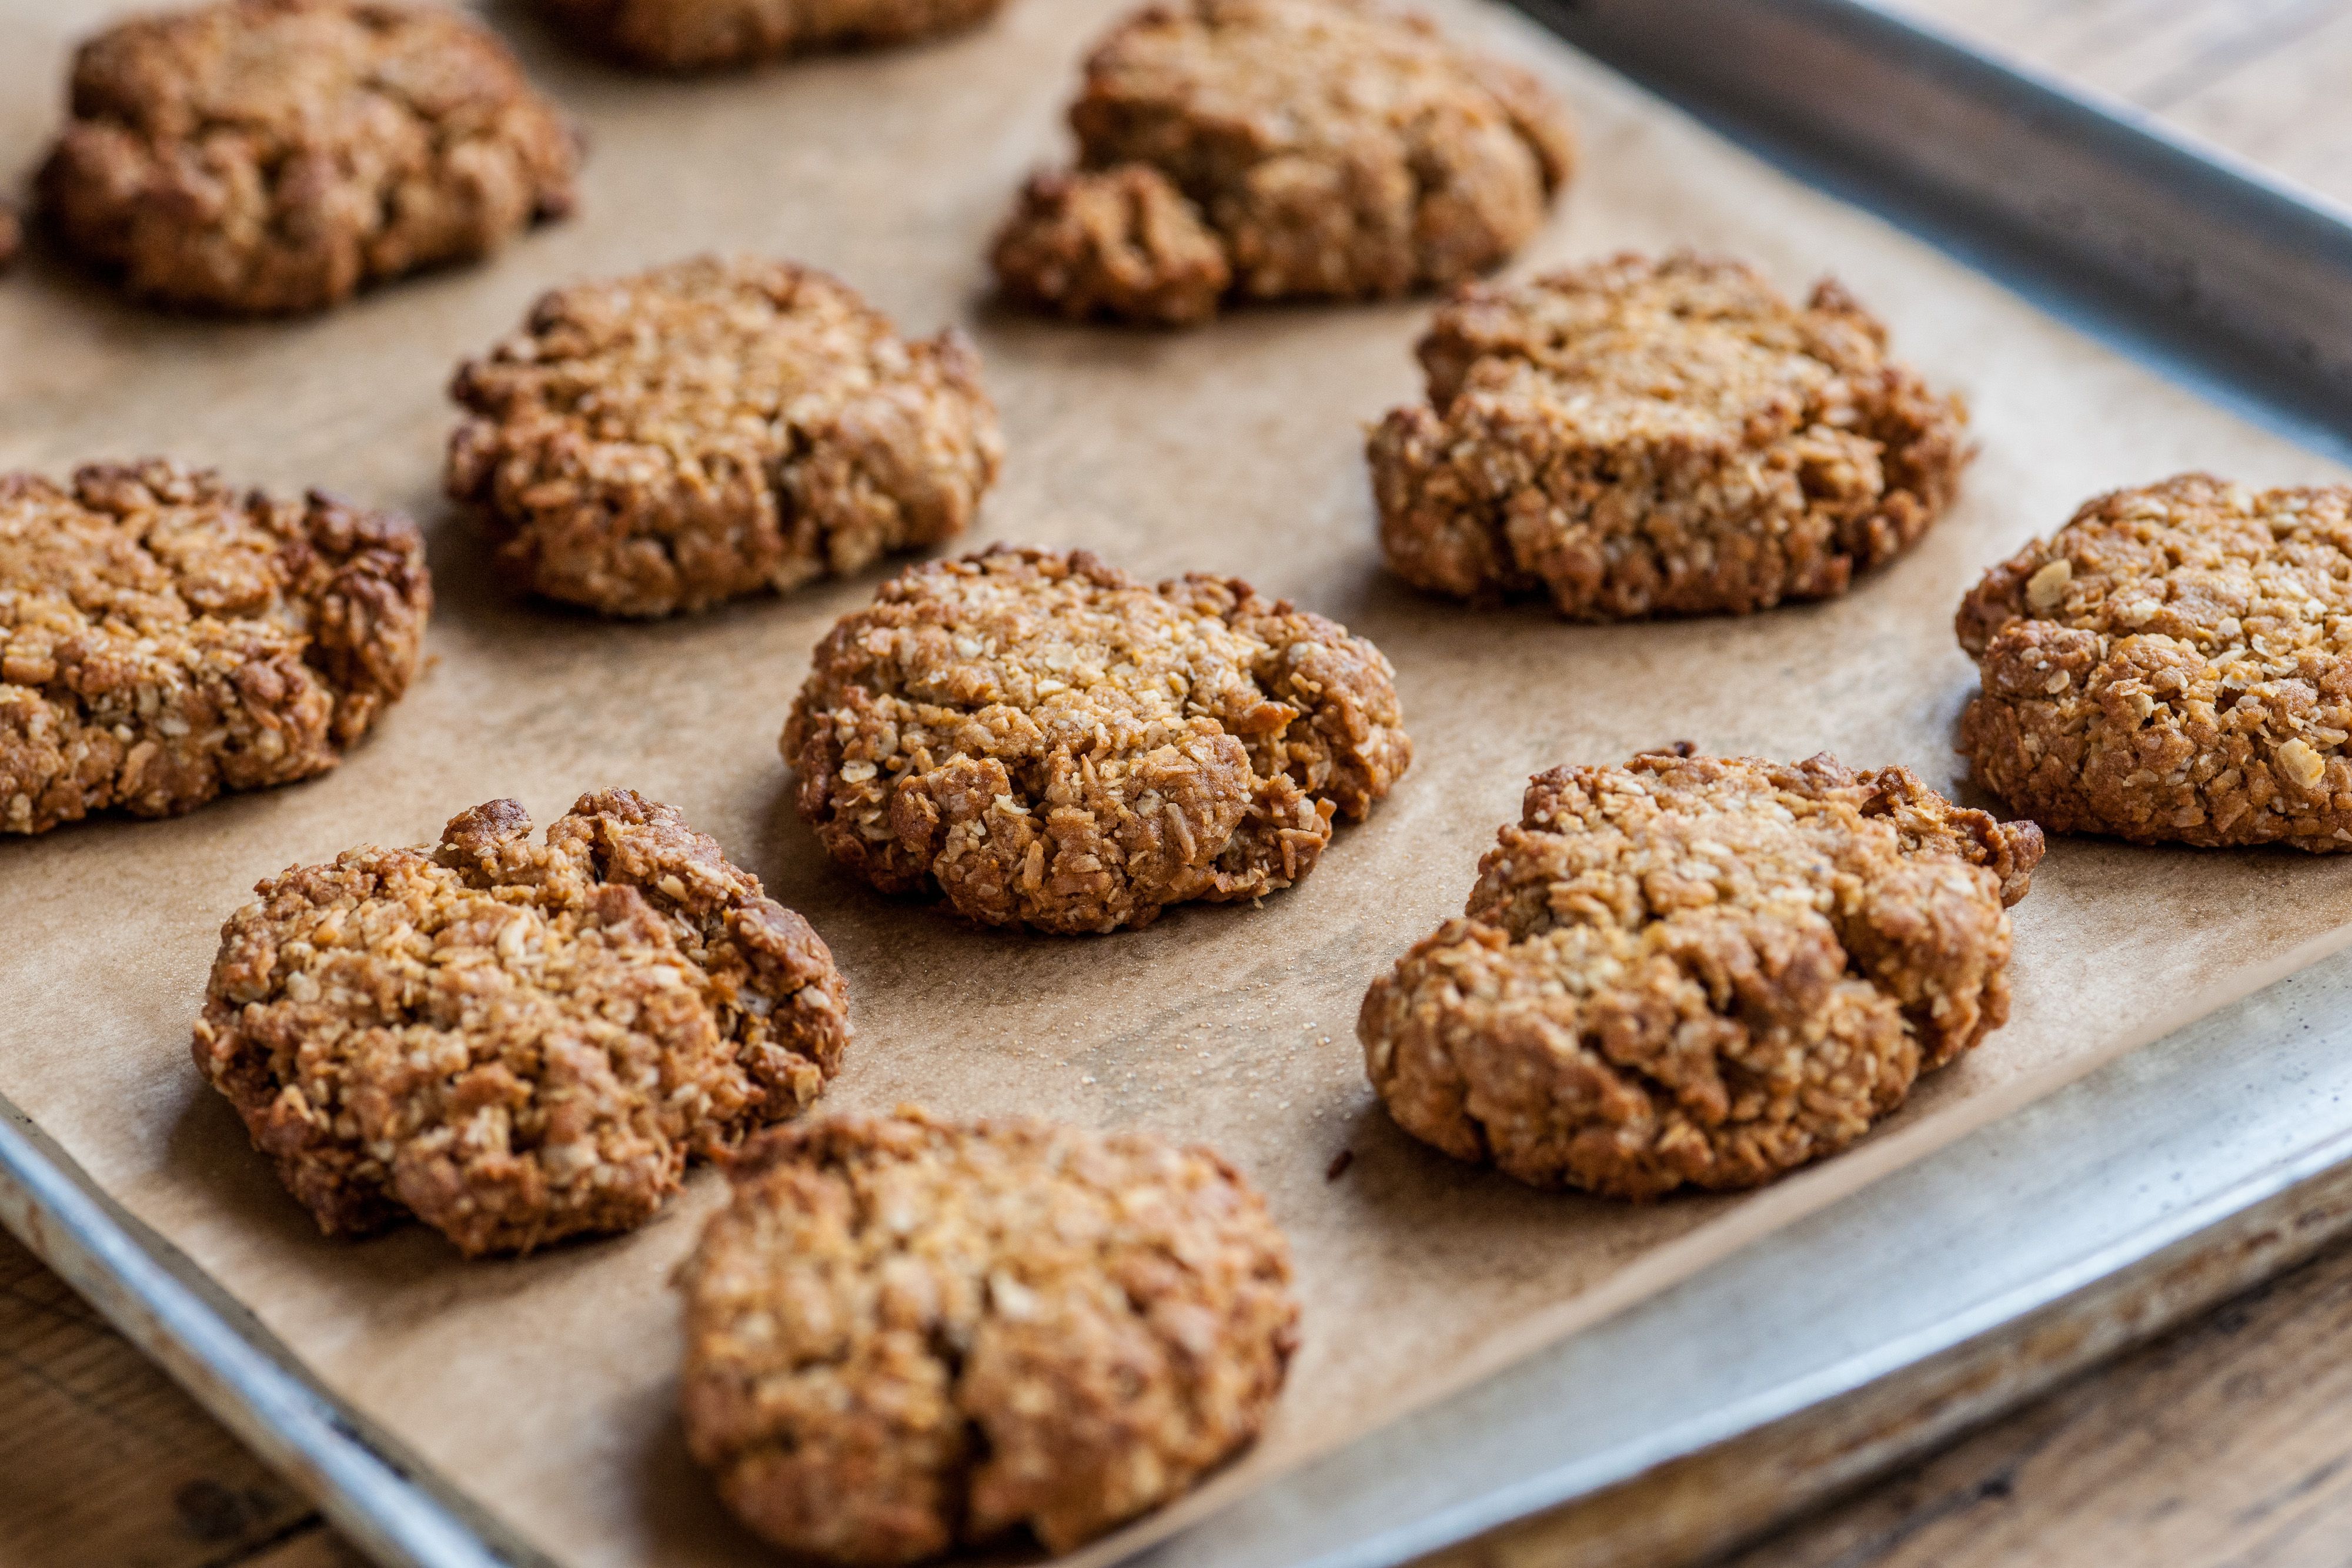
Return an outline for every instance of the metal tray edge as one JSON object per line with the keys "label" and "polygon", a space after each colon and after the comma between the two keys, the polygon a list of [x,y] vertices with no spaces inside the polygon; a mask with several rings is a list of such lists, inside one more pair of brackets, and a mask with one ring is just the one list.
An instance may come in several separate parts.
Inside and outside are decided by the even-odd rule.
{"label": "metal tray edge", "polygon": [[503,1531],[484,1514],[418,1479],[430,1473],[352,1411],[296,1371],[294,1359],[248,1314],[227,1301],[170,1243],[110,1200],[20,1109],[0,1097],[0,1221],[238,1437],[314,1502],[345,1536],[385,1568],[539,1568],[548,1561],[518,1542],[490,1544]]}
{"label": "metal tray edge", "polygon": [[[2352,451],[2352,311],[2279,319],[2312,298],[2352,299],[2352,223],[2328,204],[2049,78],[1851,0],[1513,0],[1562,37],[1836,193],[1891,218],[2204,394],[2339,456]],[[2036,1392],[2294,1263],[2352,1227],[2352,1147],[2337,1142],[2149,1229],[2037,1287],[1699,1426],[1661,1433],[1643,1459],[1610,1475],[1562,1472],[1461,1511],[1436,1514],[1360,1560],[1467,1564],[1674,1563],[1718,1549],[1940,1443]],[[483,1568],[547,1563],[480,1511],[394,1457],[395,1447],[295,1370],[293,1360],[157,1235],[107,1199],[16,1106],[0,1098],[0,1220],[230,1429],[304,1491],[354,1543],[386,1568]],[[1835,128],[1809,123],[1785,88],[1748,71],[1706,78],[1662,68],[1658,38],[1765,26],[1822,37],[2004,110],[2084,156],[2105,156],[2137,183],[2177,179],[2171,211],[2221,204],[2253,221],[2227,237],[2260,253],[2184,254],[2179,229],[2159,247],[2116,255],[2111,213],[2055,222],[2043,193],[2020,184],[2004,202],[1935,166],[1836,158]],[[1832,1455],[1808,1487],[1775,1467],[1776,1499],[1731,1527],[1677,1524],[1675,1486],[1716,1487],[1759,1443],[1796,1451],[1810,1444]],[[2044,1356],[2036,1379],[2003,1383],[1999,1397],[1969,1392],[1980,1363],[2105,1306],[2113,1326]],[[1858,1427],[1822,1418],[1907,1367],[1942,1381],[1926,1413]],[[2225,298],[2207,287],[2250,256],[2265,277],[2286,266],[2295,286]],[[2202,1239],[2237,1260],[2179,1279],[2181,1254]],[[1640,1491],[1648,1522],[1611,1507]]]}

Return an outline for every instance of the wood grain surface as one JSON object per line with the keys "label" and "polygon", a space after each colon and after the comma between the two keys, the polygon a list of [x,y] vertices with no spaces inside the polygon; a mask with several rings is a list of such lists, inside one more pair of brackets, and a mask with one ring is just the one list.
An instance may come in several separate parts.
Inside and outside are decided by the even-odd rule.
{"label": "wood grain surface", "polygon": [[[1723,1568],[1981,1568],[2163,1562],[2169,1568],[2336,1568],[2352,1560],[2352,1367],[2337,1348],[2352,1334],[2352,1247],[2346,1247],[1748,1550]],[[360,1561],[311,1511],[11,1239],[0,1233],[0,1568],[350,1568]],[[1882,0],[2137,105],[2343,202],[2352,203],[2352,0]]]}
{"label": "wood grain surface", "polygon": [[2342,86],[2352,68],[2352,0],[1873,0],[1884,8],[1912,16],[2144,110],[2344,204],[2352,204],[2352,109]]}
{"label": "wood grain surface", "polygon": [[0,1230],[0,1564],[20,1568],[354,1568],[362,1561],[325,1530],[315,1511],[99,1318],[65,1283]]}
{"label": "wood grain surface", "polygon": [[2254,1293],[2049,1396],[1937,1455],[1730,1558],[1717,1568],[2342,1568],[2352,1560],[2352,1365],[2340,1352],[2352,1330],[2352,1251],[2340,1247]]}

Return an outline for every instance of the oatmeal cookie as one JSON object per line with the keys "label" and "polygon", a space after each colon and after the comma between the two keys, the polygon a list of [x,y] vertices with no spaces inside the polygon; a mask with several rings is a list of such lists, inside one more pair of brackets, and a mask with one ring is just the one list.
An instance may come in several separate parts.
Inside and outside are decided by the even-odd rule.
{"label": "oatmeal cookie", "polygon": [[1174,0],[1144,8],[1116,28],[1094,51],[1069,118],[1080,148],[1076,170],[1033,179],[994,246],[993,266],[1009,298],[1076,319],[1097,315],[1178,326],[1208,319],[1224,297],[1246,299],[1383,298],[1455,283],[1502,264],[1533,235],[1571,170],[1574,141],[1562,110],[1526,72],[1453,47],[1427,20],[1351,0]]}
{"label": "oatmeal cookie", "polygon": [[844,986],[823,940],[672,809],[621,789],[586,794],[534,845],[528,814],[513,800],[493,800],[451,819],[437,846],[348,851],[329,865],[297,866],[257,884],[257,898],[226,921],[193,1044],[199,1071],[235,1104],[256,1145],[328,1236],[367,1235],[412,1216],[441,1231],[467,1256],[527,1251],[572,1235],[628,1229],[647,1220],[678,1185],[687,1160],[727,1153],[751,1130],[793,1115],[822,1092],[848,1040]]}
{"label": "oatmeal cookie", "polygon": [[959,332],[909,344],[849,287],[815,270],[772,260],[701,257],[618,280],[560,288],[539,300],[523,330],[457,372],[451,394],[467,411],[447,450],[446,490],[486,517],[504,567],[536,592],[616,615],[657,616],[860,569],[887,552],[922,548],[961,533],[999,470],[1003,447],[974,352]]}
{"label": "oatmeal cookie", "polygon": [[2043,851],[2040,830],[1955,807],[1900,767],[1857,774],[1825,755],[1797,765],[1654,753],[1619,768],[1559,768],[1531,780],[1519,825],[1502,829],[1461,918],[1447,921],[1371,985],[1358,1023],[1370,1079],[1401,1127],[1459,1159],[1493,1163],[1521,1181],[1638,1199],[1688,1185],[1715,1190],[1753,1186],[1846,1146],[1902,1102],[1917,1074],[1945,1065],[2007,1019],[2011,926],[2004,906],[2022,897]]}
{"label": "oatmeal cookie", "polygon": [[343,301],[363,286],[437,265],[480,257],[536,220],[565,215],[572,207],[577,149],[570,128],[492,34],[442,5],[404,6],[362,0],[222,0],[191,9],[132,17],[84,44],[72,70],[70,120],[39,175],[40,198],[56,232],[88,262],[120,277],[131,294],[168,305],[250,315],[314,311]]}
{"label": "oatmeal cookie", "polygon": [[1987,573],[1958,612],[1958,640],[1979,664],[1982,687],[1962,715],[1959,743],[1980,783],[2054,831],[2213,847],[2279,842],[2322,852],[2352,848],[2352,486],[2251,491],[2203,474],[2095,497],[2050,539],[2036,541]]}
{"label": "oatmeal cookie", "polygon": [[647,68],[674,71],[720,68],[823,50],[891,46],[961,30],[993,16],[1003,0],[541,0],[547,12],[593,47],[626,63]]}
{"label": "oatmeal cookie", "polygon": [[1883,564],[1913,544],[1950,504],[1968,457],[1965,406],[1885,357],[1885,329],[1831,280],[1795,308],[1747,266],[1680,255],[1654,260],[1630,254],[1509,288],[1473,288],[1442,309],[1420,347],[1429,402],[1392,411],[1367,437],[1383,550],[1392,571],[1422,589],[1468,599],[1544,594],[1562,615],[1596,622],[1661,614],[1738,613],[1844,593],[1855,573]]}
{"label": "oatmeal cookie", "polygon": [[1329,841],[1335,813],[1360,820],[1412,760],[1387,659],[1340,626],[1232,580],[1195,574],[1148,588],[1089,554],[998,548],[962,559],[913,567],[882,587],[872,607],[842,619],[820,645],[782,739],[784,757],[799,774],[798,807],[835,860],[886,893],[937,888],[959,913],[981,922],[1072,934],[1147,925],[1172,903],[1254,898],[1305,877]]}
{"label": "oatmeal cookie", "polygon": [[831,1118],[763,1135],[738,1163],[731,1205],[713,1217],[681,1275],[688,1348],[681,1402],[690,1451],[716,1473],[724,1501],[757,1533],[801,1559],[856,1564],[904,1563],[1026,1527],[1057,1553],[1174,1498],[1258,1434],[1279,1391],[1297,1333],[1287,1245],[1254,1189],[1215,1153],[1130,1132],[1106,1135],[1026,1120],[952,1124],[904,1106],[894,1115]]}
{"label": "oatmeal cookie", "polygon": [[405,517],[355,508],[314,492],[299,502],[232,491],[215,473],[153,461],[83,466],[68,488],[29,473],[0,474],[0,832],[35,833],[110,808],[152,818],[185,812],[225,792],[290,783],[331,769],[415,676],[432,596],[420,535]]}

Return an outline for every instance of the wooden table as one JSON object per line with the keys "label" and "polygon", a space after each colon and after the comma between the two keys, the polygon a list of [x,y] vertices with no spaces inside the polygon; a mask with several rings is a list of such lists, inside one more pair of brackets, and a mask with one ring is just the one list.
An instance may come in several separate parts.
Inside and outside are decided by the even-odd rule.
{"label": "wooden table", "polygon": [[[2068,1568],[2085,1563],[2163,1563],[2168,1568],[2342,1568],[2352,1560],[2352,1243],[1747,1551],[1722,1568]],[[307,1506],[4,1233],[0,1237],[0,1568],[354,1568],[360,1561]],[[2132,102],[2349,204],[2352,197],[2352,0],[1885,0]]]}

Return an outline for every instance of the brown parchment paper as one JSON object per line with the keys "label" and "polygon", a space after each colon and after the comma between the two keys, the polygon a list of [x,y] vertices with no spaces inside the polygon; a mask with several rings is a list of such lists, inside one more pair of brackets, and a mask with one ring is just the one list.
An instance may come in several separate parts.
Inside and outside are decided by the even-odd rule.
{"label": "brown parchment paper", "polygon": [[[428,842],[449,814],[496,795],[520,797],[543,824],[585,788],[619,782],[677,804],[826,936],[849,979],[857,1039],[824,1106],[1043,1114],[1214,1141],[1261,1183],[1297,1246],[1307,1338],[1276,1421],[1258,1449],[1194,1498],[1084,1555],[1099,1560],[1644,1293],[2319,953],[2352,913],[2352,862],[2058,841],[2017,915],[2014,1019],[1862,1147],[1760,1195],[1632,1207],[1529,1191],[1412,1145],[1388,1125],[1363,1081],[1351,1020],[1370,977],[1459,904],[1529,771],[1685,737],[1714,749],[1904,763],[1957,789],[1951,726],[1974,680],[1948,623],[1975,574],[2095,490],[2199,465],[2263,484],[2338,477],[2330,465],[2166,384],[1907,237],[1783,178],[1497,8],[1432,0],[1447,26],[1531,65],[1575,105],[1587,155],[1565,205],[1520,267],[1684,242],[1750,256],[1793,290],[1831,267],[1893,323],[1898,350],[1971,397],[1983,447],[1961,507],[1916,552],[1840,602],[1736,620],[1583,629],[1531,610],[1481,614],[1413,596],[1380,572],[1358,425],[1417,390],[1410,350],[1429,306],[1257,310],[1183,337],[1068,328],[997,313],[979,258],[1020,176],[1064,148],[1058,116],[1078,58],[1120,0],[1016,0],[994,25],[939,46],[705,80],[641,79],[578,58],[520,10],[491,14],[590,134],[583,211],[481,267],[397,286],[310,322],[231,325],[152,317],[41,259],[0,286],[0,464],[62,471],[80,459],[167,452],[278,486],[314,485],[408,509],[428,525],[440,602],[422,683],[336,774],[161,823],[109,821],[0,845],[0,1085],[114,1195],[256,1311],[325,1381],[558,1558],[573,1564],[710,1564],[751,1551],[686,1458],[672,1414],[677,1333],[666,1277],[720,1192],[709,1172],[638,1235],[471,1266],[421,1228],[357,1246],[322,1243],[189,1066],[187,1036],[221,921],[259,876],[362,842]],[[1197,567],[1240,573],[1370,634],[1394,660],[1419,760],[1367,825],[1344,830],[1311,879],[1258,907],[1183,908],[1146,932],[1071,940],[979,932],[835,876],[792,814],[775,737],[814,640],[882,575],[656,624],[607,623],[506,599],[436,491],[450,368],[509,329],[541,287],[715,247],[772,249],[837,270],[917,332],[960,321],[979,340],[1011,451],[978,536],[1088,546],[1148,578]],[[0,0],[0,163],[31,163],[52,125],[68,45],[110,9],[83,0]]]}

